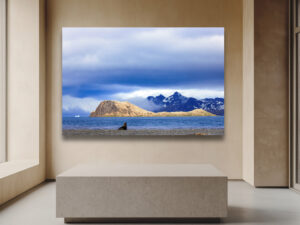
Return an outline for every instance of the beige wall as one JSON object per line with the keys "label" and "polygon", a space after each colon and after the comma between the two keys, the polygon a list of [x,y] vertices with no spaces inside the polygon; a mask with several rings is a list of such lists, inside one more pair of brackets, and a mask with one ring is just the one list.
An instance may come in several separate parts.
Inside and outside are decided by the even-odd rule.
{"label": "beige wall", "polygon": [[43,0],[30,0],[26,1],[18,0],[9,0],[7,7],[7,74],[7,135],[8,161],[14,160],[37,159],[44,160],[45,152],[45,122],[45,33],[45,5]]}
{"label": "beige wall", "polygon": [[254,25],[255,29],[254,36],[254,83],[255,87],[254,98],[254,107],[255,113],[254,120],[254,158],[255,162],[254,167],[254,172],[255,186],[288,186],[288,153],[289,149],[288,138],[289,133],[288,122],[289,110],[288,90],[289,82],[288,61],[289,53],[288,49],[289,19],[289,0],[255,0],[254,7]]}
{"label": "beige wall", "polygon": [[39,63],[39,48],[38,44],[39,34],[39,22],[38,18],[39,6],[36,0],[30,0],[28,3],[20,0],[9,0],[8,3],[8,53],[7,52],[8,60],[7,71],[8,75],[7,96],[8,131],[7,129],[8,160],[25,159],[33,159],[38,155],[39,133],[38,124],[35,119],[38,115],[38,110],[34,110],[38,107],[39,91],[39,79],[38,75]]}
{"label": "beige wall", "polygon": [[[233,179],[242,179],[242,85],[242,43],[243,39],[242,20],[242,1],[238,0],[71,0],[48,0],[47,5],[47,118],[47,178],[54,178],[59,173],[81,162],[102,162],[143,163],[211,163]],[[141,27],[154,26],[183,26],[225,27],[225,130],[225,137],[177,138],[144,138],[103,138],[86,140],[82,139],[63,139],[61,132],[61,44],[61,35],[62,27],[94,27],[106,26],[137,26]]]}
{"label": "beige wall", "polygon": [[2,172],[0,178],[0,204],[12,198],[45,180],[45,47],[45,7],[44,0],[8,0],[7,11],[7,104],[7,142],[8,162],[1,164]]}

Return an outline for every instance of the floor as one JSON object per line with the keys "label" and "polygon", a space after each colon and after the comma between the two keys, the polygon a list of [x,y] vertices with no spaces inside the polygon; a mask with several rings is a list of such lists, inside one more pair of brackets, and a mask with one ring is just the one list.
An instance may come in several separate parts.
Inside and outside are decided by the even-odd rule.
{"label": "floor", "polygon": [[[256,189],[244,182],[240,181],[231,181],[229,184],[229,213],[228,218],[222,220],[222,223],[239,225],[237,224],[246,224],[257,225],[261,224],[284,225],[300,225],[300,194],[288,189],[271,188],[267,189],[263,188]],[[0,207],[0,225],[60,225],[64,224],[63,219],[55,217],[55,182],[48,182],[42,184],[30,191],[11,201]]]}

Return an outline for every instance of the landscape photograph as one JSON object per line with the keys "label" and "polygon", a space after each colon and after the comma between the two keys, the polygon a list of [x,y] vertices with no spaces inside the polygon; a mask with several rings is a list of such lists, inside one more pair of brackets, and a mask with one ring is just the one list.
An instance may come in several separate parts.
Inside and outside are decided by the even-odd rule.
{"label": "landscape photograph", "polygon": [[66,137],[128,136],[142,135],[147,136],[187,136],[224,135],[224,28],[217,27],[205,28],[198,27],[184,28],[140,28],[63,28],[62,33],[62,134]]}

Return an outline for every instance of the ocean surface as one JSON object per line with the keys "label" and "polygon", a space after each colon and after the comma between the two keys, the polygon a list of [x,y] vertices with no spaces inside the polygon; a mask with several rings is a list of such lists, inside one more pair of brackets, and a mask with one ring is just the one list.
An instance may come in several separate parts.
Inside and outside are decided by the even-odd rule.
{"label": "ocean surface", "polygon": [[63,117],[62,120],[63,129],[73,129],[77,130],[90,129],[111,129],[115,130],[122,126],[124,122],[127,122],[127,126],[128,130],[132,129],[133,130],[156,129],[160,130],[181,129],[200,129],[204,128],[219,129],[224,129],[224,116],[210,116],[206,117],[202,116],[193,116],[191,117],[81,117],[77,118],[73,117]]}

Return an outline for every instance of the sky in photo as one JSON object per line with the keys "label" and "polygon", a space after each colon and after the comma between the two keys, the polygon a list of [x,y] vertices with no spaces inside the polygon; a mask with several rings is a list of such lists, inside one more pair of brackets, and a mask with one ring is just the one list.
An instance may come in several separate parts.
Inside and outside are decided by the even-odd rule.
{"label": "sky in photo", "polygon": [[150,111],[152,106],[146,101],[146,97],[162,94],[167,97],[177,91],[185,96],[200,99],[210,97],[224,97],[224,28],[63,28],[62,43],[62,80],[63,84],[62,91],[62,107],[63,115],[87,115],[96,108],[101,101],[108,100],[128,101]]}

